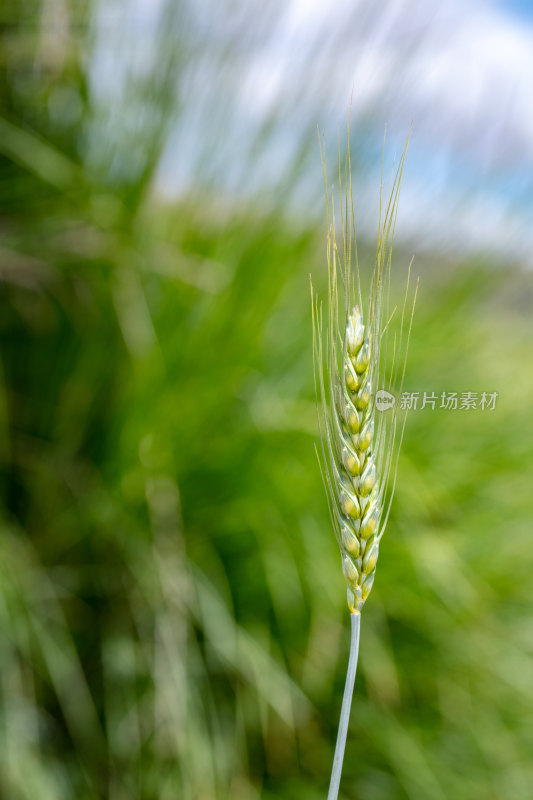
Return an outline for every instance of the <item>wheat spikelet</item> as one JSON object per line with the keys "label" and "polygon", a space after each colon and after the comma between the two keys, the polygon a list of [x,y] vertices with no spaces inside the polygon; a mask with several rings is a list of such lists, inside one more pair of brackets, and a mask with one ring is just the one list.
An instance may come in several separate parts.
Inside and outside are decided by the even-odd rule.
{"label": "wheat spikelet", "polygon": [[[324,326],[321,306],[313,296],[315,377],[318,400],[323,476],[327,491],[332,522],[340,548],[343,574],[348,585],[348,605],[351,612],[359,614],[373,586],[381,539],[386,526],[393,495],[397,460],[403,429],[398,423],[398,403],[385,412],[376,407],[376,390],[384,390],[389,394],[395,386],[402,360],[401,384],[405,373],[405,360],[412,319],[411,311],[407,335],[403,335],[409,286],[408,278],[399,327],[389,342],[394,312],[389,309],[392,244],[406,152],[405,147],[394,175],[386,205],[381,194],[379,232],[366,309],[363,304],[356,241],[349,146],[348,142],[345,166],[344,191],[339,157],[340,214],[342,226],[342,250],[337,244],[334,206],[329,200],[324,168],[328,222],[327,258],[329,279],[328,289],[327,319]],[[388,484],[392,473],[393,485]]]}

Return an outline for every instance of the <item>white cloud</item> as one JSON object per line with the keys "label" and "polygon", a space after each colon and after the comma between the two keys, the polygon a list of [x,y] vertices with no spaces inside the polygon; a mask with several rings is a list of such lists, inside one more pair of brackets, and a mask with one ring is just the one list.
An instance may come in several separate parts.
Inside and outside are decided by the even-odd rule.
{"label": "white cloud", "polygon": [[[213,130],[212,152],[215,165],[209,172],[231,193],[273,188],[284,172],[288,172],[301,142],[315,140],[317,122],[335,149],[338,129],[344,130],[350,98],[353,91],[353,138],[362,135],[367,145],[373,136],[376,146],[358,178],[365,225],[372,217],[367,200],[373,196],[379,164],[380,139],[386,125],[391,149],[400,147],[412,120],[413,127],[398,234],[422,236],[445,244],[452,241],[465,248],[513,249],[524,258],[533,250],[533,229],[527,216],[533,212],[533,28],[488,0],[447,0],[446,4],[415,0],[339,0],[294,0],[269,7],[268,15],[258,2],[256,15],[228,17],[229,3],[213,4],[214,18],[199,33],[201,60],[182,96],[185,120],[210,120],[202,127],[202,137],[176,134],[174,147],[205,145],[205,138]],[[302,179],[307,189],[297,197],[304,206],[311,196],[309,174]],[[173,174],[166,160],[165,187],[170,192]],[[267,138],[259,138],[268,120]],[[180,188],[188,183],[182,172]]]}

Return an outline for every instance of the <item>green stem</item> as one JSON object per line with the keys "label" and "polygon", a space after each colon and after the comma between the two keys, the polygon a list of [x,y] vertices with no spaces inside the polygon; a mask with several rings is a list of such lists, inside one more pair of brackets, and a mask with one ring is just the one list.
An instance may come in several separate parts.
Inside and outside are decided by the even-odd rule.
{"label": "green stem", "polygon": [[360,613],[351,613],[351,641],[346,681],[343,698],[334,757],[328,796],[328,800],[337,800],[342,770],[351,705],[358,658],[360,631]]}

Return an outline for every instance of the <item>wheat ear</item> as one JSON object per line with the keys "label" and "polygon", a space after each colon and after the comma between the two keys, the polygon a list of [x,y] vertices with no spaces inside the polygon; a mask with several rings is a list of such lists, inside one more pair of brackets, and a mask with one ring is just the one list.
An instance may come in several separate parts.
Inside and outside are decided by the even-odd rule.
{"label": "wheat ear", "polygon": [[348,606],[351,614],[351,640],[349,662],[331,778],[328,800],[337,800],[359,649],[360,613],[373,585],[381,540],[388,518],[394,490],[398,455],[405,423],[399,425],[398,404],[382,414],[376,408],[376,390],[396,390],[401,362],[400,391],[402,387],[416,292],[408,322],[406,317],[410,268],[398,332],[390,334],[396,309],[389,310],[392,245],[407,143],[394,174],[386,203],[381,190],[379,232],[366,309],[363,305],[357,250],[348,129],[348,138],[343,183],[339,152],[339,184],[342,251],[337,244],[334,206],[329,200],[324,155],[321,147],[326,191],[328,287],[327,315],[324,325],[322,307],[312,291],[315,377],[321,446],[319,455],[332,523],[340,549],[342,569],[347,585]]}

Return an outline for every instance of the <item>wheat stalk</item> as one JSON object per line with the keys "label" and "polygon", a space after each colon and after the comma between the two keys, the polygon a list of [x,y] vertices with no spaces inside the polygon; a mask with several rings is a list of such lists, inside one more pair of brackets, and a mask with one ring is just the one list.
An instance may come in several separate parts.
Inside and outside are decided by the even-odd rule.
{"label": "wheat stalk", "polygon": [[321,449],[319,456],[333,528],[340,548],[342,569],[347,585],[348,606],[351,614],[351,641],[349,661],[328,799],[337,800],[358,656],[361,611],[373,585],[381,540],[388,520],[395,486],[397,463],[405,422],[399,425],[399,411],[397,403],[388,411],[380,412],[375,401],[378,388],[390,395],[397,383],[402,362],[399,392],[402,387],[416,294],[415,290],[406,337],[404,333],[409,286],[410,267],[398,331],[391,335],[396,309],[390,310],[390,283],[392,248],[407,141],[393,177],[387,201],[383,202],[383,177],[381,183],[379,231],[366,308],[364,309],[356,242],[348,125],[348,140],[344,171],[344,193],[339,151],[339,185],[342,250],[337,246],[335,212],[328,193],[324,154],[321,147],[326,192],[328,287],[327,319],[324,325],[322,308],[311,287],[313,308],[313,344]]}

